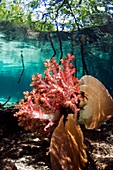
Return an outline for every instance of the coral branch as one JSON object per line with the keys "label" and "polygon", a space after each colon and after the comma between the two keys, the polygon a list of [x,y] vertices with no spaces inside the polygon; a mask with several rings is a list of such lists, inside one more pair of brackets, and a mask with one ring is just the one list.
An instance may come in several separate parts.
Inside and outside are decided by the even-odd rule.
{"label": "coral branch", "polygon": [[45,130],[51,126],[53,126],[54,123],[60,119],[61,115],[61,110],[64,108],[69,109],[71,113],[72,113],[76,116],[79,109],[77,106],[78,106],[79,101],[79,97],[78,93],[80,92],[78,81],[78,80],[74,75],[75,71],[76,71],[74,67],[73,69],[72,63],[71,63],[74,57],[73,55],[69,54],[67,54],[67,58],[65,58],[61,60],[62,66],[58,65],[54,58],[45,62],[45,67],[47,68],[44,73],[45,74],[44,79],[41,74],[39,74],[33,75],[32,80],[31,86],[33,86],[34,87],[31,92],[24,92],[25,98],[25,100],[21,100],[17,106],[19,107],[19,112],[16,113],[15,116],[19,117],[18,122],[19,120],[19,125],[23,126],[27,129],[31,129],[32,125],[32,119],[40,119],[43,123],[43,120],[48,120],[49,122],[45,128]]}

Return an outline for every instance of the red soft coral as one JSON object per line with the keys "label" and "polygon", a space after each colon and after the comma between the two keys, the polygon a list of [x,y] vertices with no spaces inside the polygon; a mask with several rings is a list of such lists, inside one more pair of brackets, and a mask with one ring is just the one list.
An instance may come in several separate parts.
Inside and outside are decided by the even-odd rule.
{"label": "red soft coral", "polygon": [[49,127],[53,125],[55,121],[57,121],[60,119],[61,113],[62,108],[69,108],[70,111],[74,113],[75,117],[76,116],[79,109],[77,106],[78,104],[79,99],[78,95],[77,95],[80,91],[78,83],[78,79],[74,76],[75,70],[72,65],[72,61],[74,58],[74,56],[70,54],[67,54],[67,58],[64,58],[61,60],[62,66],[58,65],[54,58],[45,62],[45,67],[48,67],[47,68],[44,73],[45,74],[44,79],[41,74],[39,74],[33,75],[32,80],[31,86],[35,86],[34,87],[31,92],[24,92],[25,98],[25,100],[21,100],[18,105],[20,109],[15,115],[15,116],[19,117],[19,123],[21,126],[25,126],[26,129],[31,129],[32,123],[32,119],[49,120],[49,124],[45,127],[45,130]]}

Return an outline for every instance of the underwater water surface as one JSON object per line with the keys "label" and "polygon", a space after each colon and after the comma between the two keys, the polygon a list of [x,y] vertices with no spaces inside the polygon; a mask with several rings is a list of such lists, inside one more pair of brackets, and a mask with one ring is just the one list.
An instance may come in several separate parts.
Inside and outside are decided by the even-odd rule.
{"label": "underwater water surface", "polygon": [[[0,103],[4,103],[8,98],[10,95],[10,99],[7,105],[11,105],[14,104],[23,98],[23,92],[26,91],[30,91],[32,87],[30,87],[30,83],[32,82],[32,75],[37,73],[44,74],[45,66],[44,68],[44,63],[46,59],[50,59],[54,53],[51,45],[49,41],[41,41],[25,39],[21,41],[19,40],[6,40],[4,34],[0,34]],[[107,42],[103,43],[103,40],[99,41],[92,44],[89,44],[85,49],[84,56],[85,54],[85,62],[86,62],[89,73],[100,80],[106,87],[112,95],[113,93],[113,46],[111,41],[109,45]],[[73,63],[77,70],[77,76],[79,79],[82,75],[83,71],[83,66],[80,48],[80,46],[79,45],[74,47],[74,54],[76,57],[75,61]],[[67,53],[71,53],[71,44],[70,40],[66,39],[68,40],[62,41],[63,57],[66,56]],[[55,40],[54,45],[56,50],[56,54],[55,58],[58,63],[60,56],[60,52],[59,42]]]}
{"label": "underwater water surface", "polygon": [[[31,89],[30,84],[32,81],[32,75],[37,73],[44,74],[45,66],[44,68],[44,63],[46,59],[50,59],[52,57],[53,53],[52,48],[49,42],[41,42],[33,40],[15,41],[6,41],[3,34],[1,34],[0,37],[0,103],[4,103],[8,98],[10,95],[10,99],[7,105],[11,105],[14,104],[23,98],[23,92],[26,91],[30,91]],[[57,54],[56,60],[59,61],[59,55]],[[57,53],[59,53],[59,49],[56,48]]]}

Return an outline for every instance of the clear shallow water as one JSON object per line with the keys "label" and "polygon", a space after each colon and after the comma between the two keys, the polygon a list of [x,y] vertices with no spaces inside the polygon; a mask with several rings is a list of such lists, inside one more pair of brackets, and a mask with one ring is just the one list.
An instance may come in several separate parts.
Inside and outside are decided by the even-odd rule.
{"label": "clear shallow water", "polygon": [[[45,67],[44,68],[44,63],[46,59],[50,59],[53,54],[53,51],[51,46],[49,42],[41,42],[33,40],[17,41],[6,41],[3,34],[1,34],[0,37],[0,103],[4,103],[8,98],[9,95],[11,98],[9,102],[6,104],[10,105],[15,103],[19,101],[19,100],[23,98],[23,92],[29,90],[27,91],[31,90],[30,84],[32,80],[32,75],[38,73],[43,74]],[[59,46],[58,49],[56,47],[57,55],[56,59],[58,62],[59,58],[59,54],[58,56],[59,50]],[[23,69],[23,65],[24,62],[24,70],[23,75],[22,73]],[[22,62],[22,55],[23,57],[23,63]],[[22,74],[22,78],[21,75],[21,73]],[[66,55],[66,50],[65,53]]]}
{"label": "clear shallow water", "polygon": [[[9,105],[13,104],[17,102],[21,99],[23,98],[23,92],[28,90],[29,92],[31,89],[30,84],[32,80],[32,75],[38,73],[43,74],[45,68],[44,65],[44,61],[51,58],[53,54],[53,51],[49,41],[41,42],[35,40],[13,41],[7,41],[3,38],[6,35],[0,34],[0,103],[4,103],[8,98],[9,95],[11,98],[7,105]],[[104,47],[102,45],[103,41],[101,41],[99,45],[99,43],[92,44],[87,47],[89,48],[86,48],[85,57],[88,69],[91,75],[95,76],[97,78],[104,83],[104,84],[109,91],[113,91],[113,70],[112,47],[105,51]],[[75,47],[74,54],[76,57],[77,76],[79,79],[82,75],[82,61],[80,51],[80,46],[76,46],[78,47]],[[67,53],[71,53],[71,44],[69,40],[62,42],[63,46],[63,55],[64,57]],[[58,62],[60,57],[59,55],[60,53],[59,42],[55,41],[54,44],[57,54],[55,58]],[[21,76],[23,70],[22,61],[22,57],[23,55],[24,71],[22,76],[20,80],[20,74]]]}
{"label": "clear shallow water", "polygon": [[[43,73],[44,66],[43,64],[44,60],[42,55],[40,49],[37,48],[37,46],[33,46],[30,42],[14,42],[10,41],[10,42],[3,41],[3,39],[1,39],[0,44],[0,102],[2,103],[7,100],[8,96],[12,97],[11,98],[9,102],[10,104],[19,101],[23,96],[23,91],[30,90],[30,88],[29,84],[30,84],[32,79],[32,75],[38,73],[36,72]],[[18,82],[22,73],[23,68],[22,63],[21,52],[23,56],[24,66],[24,71],[22,76],[20,82]]]}

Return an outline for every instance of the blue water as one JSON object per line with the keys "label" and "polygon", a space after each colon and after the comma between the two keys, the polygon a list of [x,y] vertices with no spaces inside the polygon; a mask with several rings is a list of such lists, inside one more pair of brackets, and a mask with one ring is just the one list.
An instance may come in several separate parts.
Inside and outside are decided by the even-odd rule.
{"label": "blue water", "polygon": [[[6,41],[3,34],[1,34],[0,37],[0,103],[4,103],[8,98],[9,95],[11,98],[9,102],[6,104],[10,105],[13,104],[17,102],[21,99],[23,98],[23,92],[29,90],[27,91],[31,90],[30,84],[32,80],[32,75],[38,73],[43,74],[45,67],[44,68],[44,63],[46,59],[50,59],[52,57],[53,53],[52,46],[51,48],[50,42],[41,42],[33,40],[15,41]],[[58,56],[59,50],[59,46],[58,49],[56,48],[57,53],[56,60],[59,61],[59,54]],[[23,56],[24,70],[23,75],[22,73],[23,69],[22,60],[21,54]],[[69,51],[67,48],[67,52],[65,51],[64,55]],[[56,46],[58,46],[57,43],[56,41]]]}
{"label": "blue water", "polygon": [[[19,42],[14,41],[7,42],[2,40],[4,39],[0,39],[0,102],[2,103],[7,100],[8,96],[12,97],[11,98],[8,104],[14,103],[19,101],[23,96],[23,91],[30,90],[30,88],[29,84],[31,83],[32,79],[32,75],[38,72],[41,73],[43,73],[44,67],[43,63],[44,63],[45,58],[49,58],[47,57],[43,58],[43,54],[42,56],[41,51],[37,46],[32,45],[32,42]],[[20,77],[21,74],[23,70],[21,54],[22,52],[24,64],[24,71],[22,77]]]}
{"label": "blue water", "polygon": [[[0,103],[4,103],[8,98],[9,95],[11,98],[7,104],[7,105],[11,105],[14,104],[23,98],[23,92],[28,90],[29,92],[31,89],[30,84],[32,81],[32,75],[38,73],[43,74],[45,68],[44,65],[45,60],[51,58],[53,54],[53,51],[49,41],[41,42],[43,41],[40,42],[36,40],[12,41],[7,41],[4,37],[6,36],[2,34],[0,34]],[[91,74],[100,80],[106,87],[109,91],[113,92],[113,80],[112,76],[113,72],[113,59],[111,63],[111,61],[112,55],[110,51],[103,51],[103,46],[102,48],[99,46],[95,44],[94,46],[93,44],[88,47],[86,57],[86,61],[90,74]],[[82,75],[82,63],[80,51],[80,47],[76,46],[74,50],[74,54],[76,57],[77,76],[79,79]],[[67,55],[66,54],[71,52],[71,44],[69,40],[66,41],[66,40],[62,42],[63,46],[63,56]],[[60,52],[59,43],[58,41],[54,42],[55,48],[57,53],[55,57],[55,58],[58,62],[60,57]],[[22,73],[23,69],[23,64],[24,62],[24,70],[23,75]],[[22,64],[22,59],[21,54],[23,57],[23,63]],[[23,77],[19,76],[22,74],[22,76]]]}

